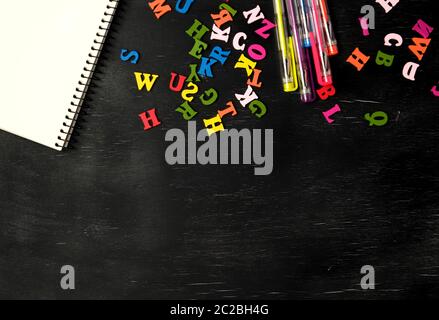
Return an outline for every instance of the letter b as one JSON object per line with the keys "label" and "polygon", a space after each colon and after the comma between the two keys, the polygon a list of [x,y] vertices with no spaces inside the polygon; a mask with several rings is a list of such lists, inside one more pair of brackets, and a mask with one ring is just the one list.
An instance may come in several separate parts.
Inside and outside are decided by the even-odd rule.
{"label": "letter b", "polygon": [[335,95],[336,94],[336,90],[334,86],[332,85],[328,85],[317,90],[317,93],[321,100],[326,100],[330,97]]}
{"label": "letter b", "polygon": [[384,66],[388,67],[392,66],[394,59],[394,55],[389,55],[381,51],[378,51],[376,58],[376,64],[380,66],[384,65]]}

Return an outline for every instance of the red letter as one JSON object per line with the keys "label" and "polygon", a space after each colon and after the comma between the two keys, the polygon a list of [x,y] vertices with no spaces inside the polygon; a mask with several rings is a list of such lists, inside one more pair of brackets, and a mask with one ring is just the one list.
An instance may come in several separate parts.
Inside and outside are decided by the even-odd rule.
{"label": "red letter", "polygon": [[151,109],[139,115],[144,125],[144,130],[147,131],[154,127],[156,127],[160,125],[161,123],[158,119],[156,113],[156,109],[154,108],[155,109]]}
{"label": "red letter", "polygon": [[332,85],[328,85],[317,90],[317,93],[321,100],[326,100],[330,97],[335,95],[336,94],[336,90],[334,86]]}
{"label": "red letter", "polygon": [[179,78],[178,83],[175,87],[175,79],[177,75],[176,73],[172,72],[171,74],[172,78],[171,78],[169,86],[170,90],[176,92],[180,92],[182,89],[185,83],[186,77],[181,75],[178,75]]}

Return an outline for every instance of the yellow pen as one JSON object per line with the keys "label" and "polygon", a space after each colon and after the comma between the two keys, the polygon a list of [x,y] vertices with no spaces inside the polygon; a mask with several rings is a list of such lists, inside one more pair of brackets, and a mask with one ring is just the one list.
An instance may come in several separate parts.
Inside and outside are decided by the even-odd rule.
{"label": "yellow pen", "polygon": [[273,4],[275,17],[277,26],[276,31],[278,46],[279,53],[281,61],[281,69],[283,85],[284,92],[292,92],[298,90],[298,81],[297,77],[295,56],[292,36],[289,36],[287,26],[288,26],[286,17],[285,12],[285,8],[282,0],[273,0]]}

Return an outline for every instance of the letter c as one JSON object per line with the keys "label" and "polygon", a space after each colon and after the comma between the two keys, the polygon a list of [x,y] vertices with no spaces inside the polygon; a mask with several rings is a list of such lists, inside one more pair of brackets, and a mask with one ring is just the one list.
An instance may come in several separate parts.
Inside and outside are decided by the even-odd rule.
{"label": "letter c", "polygon": [[240,44],[240,40],[242,39],[246,40],[247,39],[247,35],[245,33],[241,32],[240,32],[236,34],[233,40],[233,45],[234,49],[240,51],[244,51],[246,47],[246,43]]}

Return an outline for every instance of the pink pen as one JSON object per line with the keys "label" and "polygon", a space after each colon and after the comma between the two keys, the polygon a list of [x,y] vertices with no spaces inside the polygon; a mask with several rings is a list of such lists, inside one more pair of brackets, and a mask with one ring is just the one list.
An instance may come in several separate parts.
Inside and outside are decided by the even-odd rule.
{"label": "pink pen", "polygon": [[309,5],[311,17],[311,23],[310,38],[312,47],[312,51],[316,70],[317,81],[321,86],[325,86],[333,84],[332,78],[332,74],[327,51],[323,34],[322,22],[320,13],[319,4],[319,0],[307,0]]}

